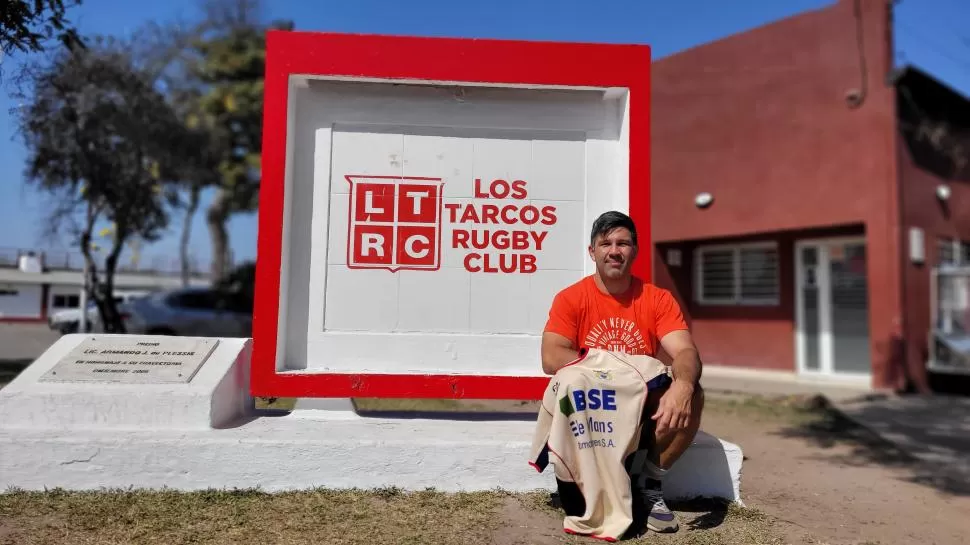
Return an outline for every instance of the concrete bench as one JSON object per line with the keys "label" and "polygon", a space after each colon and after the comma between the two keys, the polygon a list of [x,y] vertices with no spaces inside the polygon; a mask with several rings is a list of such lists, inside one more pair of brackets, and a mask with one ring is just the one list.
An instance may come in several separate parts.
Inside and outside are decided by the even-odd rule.
{"label": "concrete bench", "polygon": [[[249,339],[222,339],[213,356],[189,384],[155,385],[42,382],[37,380],[78,343],[68,334],[0,392],[0,486],[36,490],[57,487],[78,490],[106,487],[166,488],[184,490],[257,487],[269,491],[327,487],[331,488],[396,486],[405,489],[435,488],[443,491],[500,489],[519,491],[556,488],[552,468],[539,475],[527,462],[535,421],[478,415],[472,420],[443,416],[437,418],[363,417],[346,411],[300,410],[281,416],[245,415]],[[739,486],[742,455],[739,447],[702,432],[666,479],[665,494],[673,500],[700,496],[740,501]]]}

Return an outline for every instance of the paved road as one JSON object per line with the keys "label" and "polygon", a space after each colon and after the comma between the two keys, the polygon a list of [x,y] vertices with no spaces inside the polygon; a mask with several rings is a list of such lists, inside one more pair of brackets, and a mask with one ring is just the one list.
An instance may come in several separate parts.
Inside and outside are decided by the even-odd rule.
{"label": "paved road", "polygon": [[962,396],[926,395],[875,397],[871,399],[840,402],[835,403],[836,408],[848,417],[872,431],[921,462],[921,480],[932,481],[942,489],[965,495],[970,494],[970,398]]}
{"label": "paved road", "polygon": [[50,347],[60,336],[59,332],[52,331],[44,324],[28,324],[0,323],[0,387],[12,380],[28,365]]}
{"label": "paved road", "polygon": [[38,357],[52,345],[61,336],[58,332],[50,330],[45,324],[34,324],[0,323],[0,362],[14,362],[28,360],[27,363]]}

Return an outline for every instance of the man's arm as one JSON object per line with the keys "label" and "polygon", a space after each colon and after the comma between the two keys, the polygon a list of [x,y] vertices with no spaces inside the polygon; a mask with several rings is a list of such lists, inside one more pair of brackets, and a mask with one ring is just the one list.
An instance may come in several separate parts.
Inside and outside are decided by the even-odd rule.
{"label": "man's arm", "polygon": [[579,354],[578,350],[574,347],[572,341],[558,334],[549,332],[544,332],[542,336],[541,347],[541,356],[543,372],[549,375],[553,375],[560,369],[577,358]]}
{"label": "man's arm", "polygon": [[665,335],[660,341],[664,351],[672,357],[671,369],[673,376],[673,382],[661,399],[656,414],[652,417],[656,422],[656,434],[660,435],[685,429],[689,426],[691,420],[693,399],[701,375],[702,367],[698,351],[688,330],[676,330]]}
{"label": "man's arm", "polygon": [[666,353],[672,357],[671,368],[674,382],[681,382],[693,389],[699,381],[702,373],[702,365],[697,348],[689,331],[685,330],[677,330],[669,333],[660,340],[661,345]]}

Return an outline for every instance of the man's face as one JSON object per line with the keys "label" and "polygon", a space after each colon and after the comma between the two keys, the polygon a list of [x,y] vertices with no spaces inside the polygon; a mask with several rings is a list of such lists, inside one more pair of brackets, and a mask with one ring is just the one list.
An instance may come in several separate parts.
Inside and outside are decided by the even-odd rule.
{"label": "man's face", "polygon": [[637,254],[637,248],[633,241],[631,232],[626,227],[619,227],[605,234],[598,235],[589,248],[589,253],[596,265],[597,270],[602,279],[620,279],[629,274],[634,260]]}

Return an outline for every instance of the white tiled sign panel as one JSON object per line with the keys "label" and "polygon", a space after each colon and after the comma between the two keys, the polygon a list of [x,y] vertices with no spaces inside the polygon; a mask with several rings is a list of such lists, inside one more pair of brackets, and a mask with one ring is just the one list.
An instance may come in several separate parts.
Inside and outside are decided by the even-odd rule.
{"label": "white tiled sign panel", "polygon": [[363,85],[329,82],[294,88],[294,119],[293,168],[289,170],[284,255],[284,280],[281,296],[283,349],[281,370],[539,375],[539,340],[554,293],[591,271],[587,251],[589,224],[596,215],[608,209],[627,210],[626,102],[597,92],[554,92],[524,89],[481,89],[466,93],[460,103],[440,89],[411,86]]}
{"label": "white tiled sign panel", "polygon": [[[341,198],[346,207],[331,214],[324,330],[337,331],[452,333],[497,333],[536,334],[548,313],[549,301],[529,299],[530,292],[543,286],[563,287],[562,283],[582,276],[586,257],[583,232],[584,140],[532,140],[528,133],[489,137],[463,136],[414,135],[337,129],[332,137],[331,199]],[[574,168],[561,168],[555,156]],[[539,174],[549,165],[556,174]]]}

